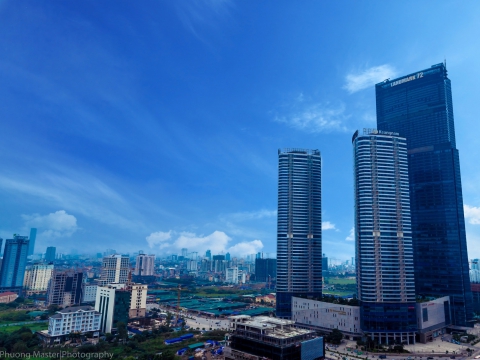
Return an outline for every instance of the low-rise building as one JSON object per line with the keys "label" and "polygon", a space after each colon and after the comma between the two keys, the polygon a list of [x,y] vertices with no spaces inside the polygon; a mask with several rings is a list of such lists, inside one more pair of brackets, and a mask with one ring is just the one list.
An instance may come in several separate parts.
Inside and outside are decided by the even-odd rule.
{"label": "low-rise building", "polygon": [[9,303],[14,301],[18,298],[18,294],[13,292],[4,292],[0,293],[0,303]]}
{"label": "low-rise building", "polygon": [[100,327],[100,316],[102,315],[91,306],[79,306],[77,307],[69,307],[59,311],[49,318],[48,335],[52,337],[67,335],[71,333],[83,333],[93,331],[91,332],[99,331]]}
{"label": "low-rise building", "polygon": [[447,327],[452,324],[452,320],[450,316],[451,311],[450,308],[450,297],[448,296],[443,297],[432,300],[419,303],[416,304],[416,312],[418,331],[418,341],[425,343],[445,333]]}
{"label": "low-rise building", "polygon": [[315,360],[324,359],[325,355],[325,346],[323,337],[317,337],[315,331],[310,330],[297,327],[293,321],[274,318],[264,316],[252,317],[245,315],[229,316],[231,335],[228,336],[227,345],[224,350],[225,360],[260,360],[264,359],[281,360]]}
{"label": "low-rise building", "polygon": [[334,329],[338,329],[347,337],[353,339],[357,339],[361,336],[360,321],[360,306],[355,306],[343,305],[296,297],[292,297],[292,320],[306,327],[320,330],[324,332],[330,332]]}

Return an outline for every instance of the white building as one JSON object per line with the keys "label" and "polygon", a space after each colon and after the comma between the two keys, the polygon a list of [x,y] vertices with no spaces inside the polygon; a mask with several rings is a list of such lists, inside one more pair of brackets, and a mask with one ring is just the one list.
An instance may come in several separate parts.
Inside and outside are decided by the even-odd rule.
{"label": "white building", "polygon": [[148,286],[141,284],[132,284],[131,287],[131,297],[129,315],[130,318],[141,317],[145,317],[146,313],[146,306],[147,294]]}
{"label": "white building", "polygon": [[47,292],[49,282],[52,276],[54,268],[54,264],[35,264],[25,271],[24,283],[24,287],[28,295],[35,293]]}
{"label": "white building", "polygon": [[[452,320],[449,315],[451,313],[450,306],[450,296],[446,296],[421,303],[416,303],[416,313],[419,338],[420,342],[425,343],[428,341],[433,341],[433,339],[445,333],[446,327],[452,324]],[[446,311],[447,308],[447,315]]]}
{"label": "white building", "polygon": [[360,307],[323,302],[316,300],[296,297],[292,297],[292,320],[302,325],[307,325],[307,327],[330,332],[334,329],[338,329],[347,336],[352,339],[359,337],[361,335],[360,324]]}
{"label": "white building", "polygon": [[155,259],[155,255],[153,255],[139,254],[136,258],[136,264],[135,268],[134,275],[143,276],[150,276],[155,275],[154,267]]}
{"label": "white building", "polygon": [[101,314],[92,307],[90,306],[81,306],[77,307],[69,307],[59,311],[49,318],[48,335],[51,336],[58,336],[67,335],[73,332],[76,333],[83,333],[91,331],[99,331],[100,327],[100,320]]}
{"label": "white building", "polygon": [[130,264],[129,257],[125,255],[109,255],[111,256],[104,257],[103,260],[101,272],[101,282],[108,284],[113,283],[127,283],[128,275],[130,271]]}
{"label": "white building", "polygon": [[226,271],[226,282],[232,284],[238,284],[239,281],[238,280],[239,274],[238,267],[234,267],[230,268],[227,268]]}
{"label": "white building", "polygon": [[95,302],[96,300],[96,295],[98,286],[95,284],[83,284],[83,295],[82,302],[86,303],[91,302]]}

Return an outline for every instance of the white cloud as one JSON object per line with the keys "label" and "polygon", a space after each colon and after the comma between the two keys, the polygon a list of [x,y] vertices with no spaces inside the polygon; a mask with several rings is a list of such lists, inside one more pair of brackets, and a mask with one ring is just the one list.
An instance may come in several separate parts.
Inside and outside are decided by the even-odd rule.
{"label": "white cloud", "polygon": [[164,232],[158,231],[160,232],[155,232],[146,237],[146,241],[148,242],[150,248],[152,248],[156,245],[158,245],[162,243],[171,239],[171,235],[172,231]]}
{"label": "white cloud", "polygon": [[29,215],[22,215],[22,217],[25,221],[25,225],[28,227],[38,228],[39,232],[42,237],[54,238],[65,237],[69,237],[78,229],[77,224],[77,220],[74,216],[69,214],[64,210],[60,210],[46,215],[35,214]]}
{"label": "white cloud", "polygon": [[215,231],[208,235],[199,235],[189,232],[182,232],[178,234],[171,230],[167,232],[154,232],[145,238],[151,248],[156,248],[165,254],[179,254],[182,248],[187,248],[189,252],[198,252],[199,256],[204,254],[207,249],[211,250],[212,254],[219,254],[229,252],[233,255],[241,256],[258,252],[263,248],[263,243],[259,240],[247,241],[239,242],[231,246],[228,245],[232,240],[225,232],[219,231]]}
{"label": "white cloud", "polygon": [[324,221],[326,222],[322,222],[322,230],[337,230],[336,226],[334,225],[336,224],[334,224],[329,221]]}
{"label": "white cloud", "polygon": [[353,93],[364,89],[372,86],[388,78],[392,78],[396,76],[397,72],[392,66],[385,64],[367,69],[360,73],[356,74],[351,73],[346,76],[346,83],[344,87],[349,93]]}
{"label": "white cloud", "polygon": [[349,129],[345,126],[344,122],[348,117],[345,113],[345,107],[343,104],[337,107],[333,107],[328,104],[313,104],[304,107],[299,110],[293,110],[290,114],[276,117],[275,121],[287,124],[289,126],[296,129],[312,133],[316,133],[338,131],[348,131]]}
{"label": "white cloud", "polygon": [[354,241],[355,239],[354,228],[352,227],[348,236],[347,236],[345,240],[348,241]]}
{"label": "white cloud", "polygon": [[224,217],[225,219],[229,219],[233,221],[238,221],[253,220],[266,218],[275,217],[277,216],[277,210],[272,210],[262,209],[257,211],[241,212],[229,214]]}
{"label": "white cloud", "polygon": [[480,224],[480,207],[476,207],[467,205],[465,203],[464,208],[464,215],[467,220],[468,218],[468,223],[476,225]]}

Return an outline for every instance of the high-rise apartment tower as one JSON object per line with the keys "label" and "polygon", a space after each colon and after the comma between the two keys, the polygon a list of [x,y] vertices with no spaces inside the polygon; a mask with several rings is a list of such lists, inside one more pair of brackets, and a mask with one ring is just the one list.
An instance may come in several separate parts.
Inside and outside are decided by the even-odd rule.
{"label": "high-rise apartment tower", "polygon": [[155,275],[154,269],[155,255],[148,255],[141,253],[136,257],[136,261],[135,270],[134,274],[138,276],[150,276]]}
{"label": "high-rise apartment tower", "polygon": [[27,236],[22,236],[14,235],[14,239],[6,239],[6,240],[3,258],[0,274],[0,292],[5,291],[12,291],[20,294],[22,291],[27,260],[29,244],[29,240]]}
{"label": "high-rise apartment tower", "polygon": [[101,271],[100,282],[106,284],[115,283],[126,284],[130,270],[130,263],[128,255],[120,255],[111,255],[103,258],[103,261]]}
{"label": "high-rise apartment tower", "polygon": [[407,150],[406,140],[394,134],[365,129],[363,135],[359,135],[357,130],[353,137],[354,160],[355,228],[358,300],[360,300],[361,329],[380,343],[392,344],[396,341],[414,343],[416,327],[415,306],[416,299],[415,294],[414,272],[409,193]]}
{"label": "high-rise apartment tower", "polygon": [[412,226],[412,235],[414,250],[415,280],[417,295],[436,297],[450,295],[452,310],[452,321],[454,325],[467,326],[472,323],[472,297],[469,274],[459,157],[459,153],[456,147],[451,85],[445,64],[441,63],[420,71],[392,80],[387,80],[376,85],[377,129],[397,133],[407,141]]}
{"label": "high-rise apartment tower", "polygon": [[277,234],[277,288],[276,313],[278,317],[291,318],[291,302],[292,296],[303,296],[311,298],[321,298],[322,292],[321,196],[321,158],[319,150],[289,149],[278,150],[279,162]]}

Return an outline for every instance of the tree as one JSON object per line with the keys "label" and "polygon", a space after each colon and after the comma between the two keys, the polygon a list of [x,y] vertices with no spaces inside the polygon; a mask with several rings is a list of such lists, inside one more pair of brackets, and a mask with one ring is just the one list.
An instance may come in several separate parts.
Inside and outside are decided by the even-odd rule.
{"label": "tree", "polygon": [[336,345],[340,344],[344,336],[342,332],[341,331],[337,329],[333,329],[331,333],[327,335],[326,340],[328,342]]}
{"label": "tree", "polygon": [[128,333],[126,325],[124,322],[118,322],[117,325],[118,338],[124,343],[127,337],[128,337]]}

